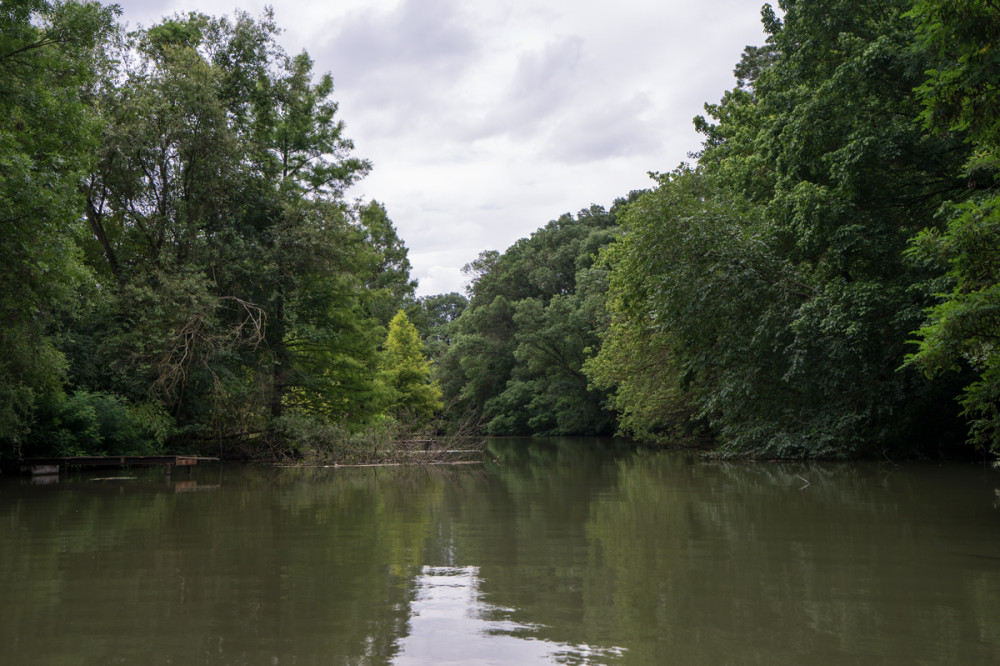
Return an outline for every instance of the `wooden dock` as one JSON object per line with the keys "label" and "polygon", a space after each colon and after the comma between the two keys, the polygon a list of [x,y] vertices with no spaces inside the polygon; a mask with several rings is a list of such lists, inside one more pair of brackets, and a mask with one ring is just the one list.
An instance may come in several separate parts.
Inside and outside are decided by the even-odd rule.
{"label": "wooden dock", "polygon": [[155,466],[166,466],[168,476],[174,467],[185,467],[189,468],[201,462],[217,462],[220,458],[189,455],[160,455],[158,456],[82,456],[31,458],[20,461],[19,465],[22,473],[29,473],[33,475],[47,475],[58,474],[61,469],[72,468],[93,468]]}

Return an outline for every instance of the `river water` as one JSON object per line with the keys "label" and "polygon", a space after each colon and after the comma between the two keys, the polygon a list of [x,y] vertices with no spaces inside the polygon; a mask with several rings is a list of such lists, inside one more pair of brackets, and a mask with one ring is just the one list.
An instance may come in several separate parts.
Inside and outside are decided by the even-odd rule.
{"label": "river water", "polygon": [[625,444],[570,438],[553,440],[493,440],[482,465],[312,469],[204,465],[166,477],[163,470],[70,475],[48,485],[0,478],[0,664],[247,664],[260,665],[399,664],[1000,664],[1000,474],[984,465],[708,463],[694,454],[635,451]]}

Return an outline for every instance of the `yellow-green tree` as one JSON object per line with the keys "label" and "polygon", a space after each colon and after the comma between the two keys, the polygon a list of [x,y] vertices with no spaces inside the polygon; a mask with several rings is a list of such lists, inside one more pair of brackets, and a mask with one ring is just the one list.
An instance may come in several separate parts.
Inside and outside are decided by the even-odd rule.
{"label": "yellow-green tree", "polygon": [[387,337],[382,354],[379,377],[386,413],[417,425],[425,425],[443,405],[441,390],[436,380],[431,381],[431,363],[427,358],[417,330],[401,309],[390,322]]}

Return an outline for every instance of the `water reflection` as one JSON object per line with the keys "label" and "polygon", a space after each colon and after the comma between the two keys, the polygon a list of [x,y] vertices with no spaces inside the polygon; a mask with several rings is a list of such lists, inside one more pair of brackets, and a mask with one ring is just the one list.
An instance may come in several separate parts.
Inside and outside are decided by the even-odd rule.
{"label": "water reflection", "polygon": [[927,465],[760,465],[713,463],[682,454],[637,452],[578,439],[494,441],[483,466],[310,469],[204,466],[168,481],[161,475],[137,471],[135,479],[68,477],[51,487],[0,478],[0,664],[152,664],[257,665],[551,663],[691,664],[1000,663],[1000,474],[983,468]]}
{"label": "water reflection", "polygon": [[399,653],[392,662],[398,666],[410,666],[428,664],[460,664],[472,666],[479,664],[530,664],[553,663],[576,664],[604,664],[625,653],[621,648],[601,648],[552,642],[536,635],[540,626],[522,624],[509,619],[514,609],[492,606],[482,600],[478,567],[434,567],[424,566],[416,580],[416,597],[411,605],[408,635],[401,640]]}

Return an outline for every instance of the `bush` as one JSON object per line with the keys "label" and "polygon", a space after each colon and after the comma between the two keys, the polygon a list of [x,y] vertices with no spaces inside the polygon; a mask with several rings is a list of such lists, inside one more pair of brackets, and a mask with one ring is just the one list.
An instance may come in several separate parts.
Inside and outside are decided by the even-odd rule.
{"label": "bush", "polygon": [[275,434],[280,441],[283,453],[312,462],[323,463],[345,463],[356,464],[384,462],[394,457],[398,449],[398,441],[405,431],[399,422],[390,417],[381,417],[362,427],[350,427],[332,422],[321,417],[304,414],[288,413],[274,421]]}
{"label": "bush", "polygon": [[163,452],[164,444],[171,431],[173,421],[160,406],[150,403],[130,404],[120,396],[99,392],[78,391],[70,395],[51,396],[39,401],[35,412],[36,422],[27,439],[24,454],[31,455],[76,456],[81,455],[155,455]]}

